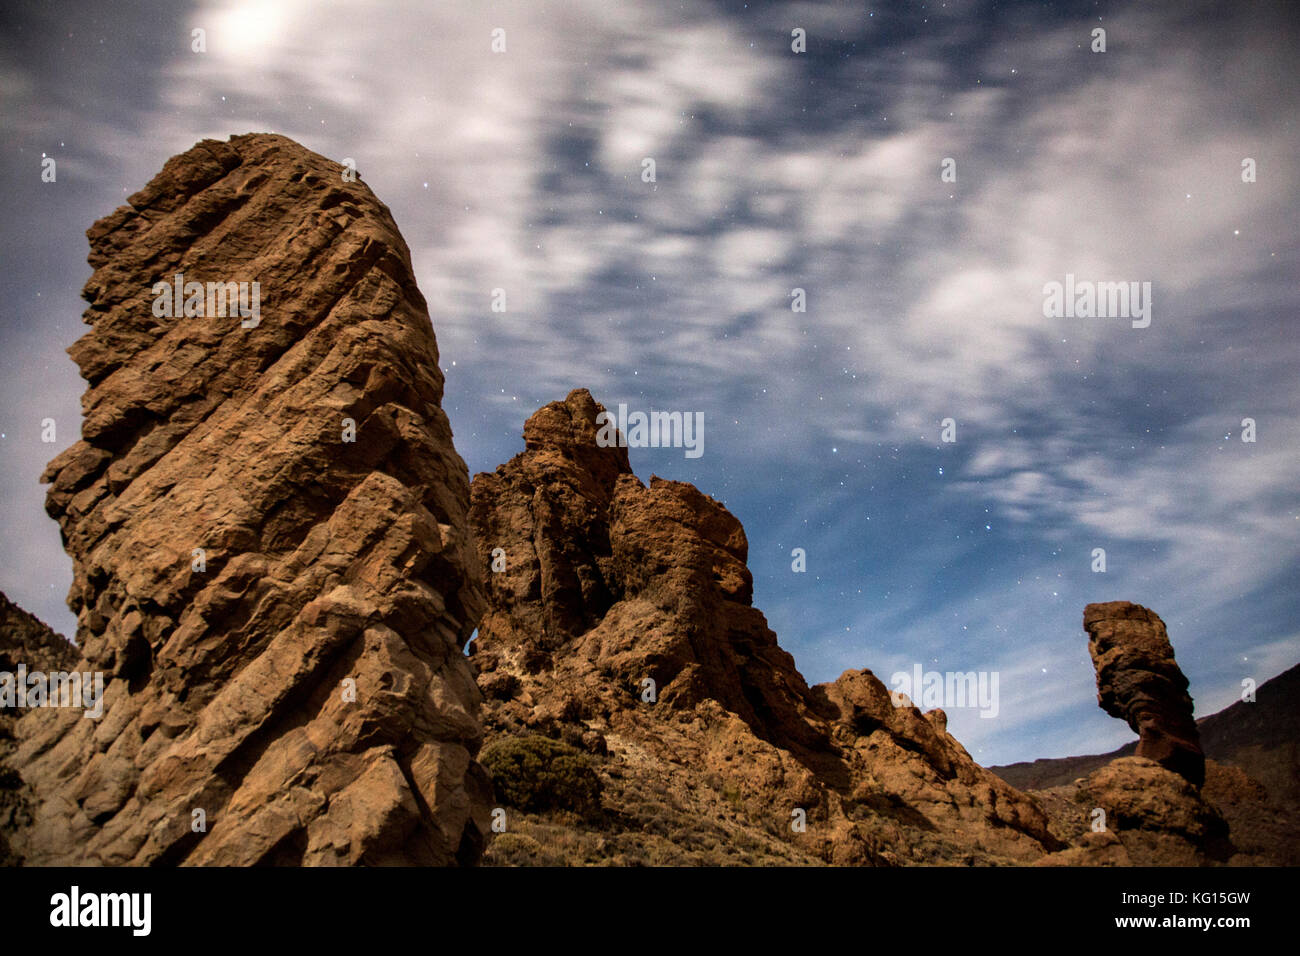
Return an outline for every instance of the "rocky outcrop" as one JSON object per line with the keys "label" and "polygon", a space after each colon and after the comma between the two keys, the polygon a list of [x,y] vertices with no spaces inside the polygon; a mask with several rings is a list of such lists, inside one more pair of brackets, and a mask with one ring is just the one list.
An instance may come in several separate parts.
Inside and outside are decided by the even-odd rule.
{"label": "rocky outcrop", "polygon": [[1088,605],[1084,612],[1084,627],[1089,636],[1089,650],[1097,673],[1098,703],[1109,715],[1124,719],[1139,736],[1135,756],[1150,758],[1199,787],[1205,778],[1205,759],[1200,744],[1187,680],[1177,665],[1164,623],[1155,613],[1139,605],[1121,601]]}
{"label": "rocky outcrop", "polygon": [[[14,673],[20,664],[30,671],[70,670],[77,662],[79,654],[77,647],[35,617],[12,602],[4,593],[0,592],[0,673]],[[16,717],[17,714],[0,710],[0,716]]]}
{"label": "rocky outcrop", "polygon": [[76,664],[79,656],[77,648],[42,622],[10,601],[6,595],[0,592],[0,866],[11,866],[21,861],[9,848],[9,836],[30,824],[30,795],[19,774],[8,764],[15,747],[15,732],[18,719],[25,711],[18,698],[17,688],[20,681],[26,690],[28,677],[70,671]]}
{"label": "rocky outcrop", "polygon": [[[1238,701],[1224,710],[1197,721],[1198,732],[1207,760],[1202,796],[1219,810],[1229,825],[1233,844],[1245,865],[1300,865],[1300,665],[1258,686],[1257,697]],[[1062,788],[1121,757],[1134,755],[1137,740],[1107,754],[1048,759],[990,768],[1014,787],[1028,791]]]}
{"label": "rocky outcrop", "polygon": [[[545,846],[591,847],[573,853],[618,862],[767,862],[800,863],[1011,862],[1032,860],[1058,845],[1036,803],[978,766],[947,732],[941,710],[924,715],[907,700],[899,708],[871,671],[848,671],[835,683],[810,689],[752,601],[745,530],[721,504],[687,484],[653,477],[647,487],[632,473],[626,449],[597,445],[599,406],[584,389],[540,409],[525,423],[525,452],[472,482],[471,515],[488,601],[471,653],[487,703],[489,738],[540,732],[585,749],[603,769],[606,816],[595,839],[588,823],[556,833],[556,821],[522,820],[500,840],[502,862],[572,862],[574,857],[546,856]],[[736,845],[750,848],[737,858],[727,852]]]}
{"label": "rocky outcrop", "polygon": [[1217,807],[1205,800],[1198,788],[1179,775],[1143,756],[1121,757],[1067,786],[1037,794],[1052,818],[1054,830],[1069,838],[1071,848],[1043,859],[1045,865],[1199,866],[1227,862],[1236,851],[1229,840],[1228,827]]}
{"label": "rocky outcrop", "polygon": [[[1222,812],[1199,791],[1206,778],[1206,763],[1200,749],[1187,681],[1177,666],[1164,624],[1154,611],[1123,601],[1087,605],[1083,620],[1097,674],[1098,703],[1107,713],[1124,719],[1141,735],[1134,755],[1116,757],[1078,780],[1036,794],[1052,819],[1053,831],[1071,843],[1070,848],[1040,861],[1047,865],[1191,866],[1227,862],[1235,853]],[[1215,765],[1216,786],[1233,788],[1230,776]]]}
{"label": "rocky outcrop", "polygon": [[[829,703],[832,734],[849,770],[847,798],[856,815],[876,827],[891,819],[884,832],[889,844],[913,845],[897,862],[994,862],[984,855],[1007,861],[1029,862],[1043,852],[1059,848],[1060,842],[1051,834],[1048,819],[1034,799],[1018,791],[976,763],[962,745],[947,730],[947,716],[941,708],[923,713],[906,698],[897,699],[870,670],[848,671],[831,684],[816,685],[812,692]],[[904,831],[904,821],[926,836],[920,839]]]}
{"label": "rocky outcrop", "polygon": [[[83,668],[105,674],[105,711],[98,721],[67,711],[32,712],[21,720],[14,765],[35,793],[33,821],[15,835],[15,848],[33,864],[309,864],[472,863],[481,853],[489,806],[488,781],[474,759],[481,741],[480,696],[462,650],[482,610],[478,571],[467,536],[468,476],[440,406],[443,386],[434,334],[404,243],[386,207],[361,182],[344,180],[342,167],[278,135],[250,135],[196,144],[88,233],[94,272],[84,289],[90,332],[69,349],[87,382],[82,439],[49,464],[47,510],[58,521],[75,569],[69,604],[77,616]],[[179,273],[185,283],[244,283],[243,313],[183,287],[176,314],[169,288]]]}
{"label": "rocky outcrop", "polygon": [[[574,391],[564,403],[554,402],[535,413],[524,428],[526,451],[493,473],[475,476],[472,515],[489,597],[475,645],[480,672],[494,671],[493,658],[509,657],[525,680],[544,662],[551,680],[582,690],[582,698],[617,710],[639,701],[647,680],[654,682],[657,701],[672,709],[688,709],[708,697],[716,700],[762,737],[788,746],[825,746],[808,725],[801,681],[792,684],[793,658],[779,647],[760,612],[751,606],[752,578],[745,564],[748,546],[741,524],[720,505],[688,484],[653,478],[647,489],[632,473],[625,449],[597,447],[595,418],[600,409],[586,391]],[[504,571],[491,572],[494,551]]]}

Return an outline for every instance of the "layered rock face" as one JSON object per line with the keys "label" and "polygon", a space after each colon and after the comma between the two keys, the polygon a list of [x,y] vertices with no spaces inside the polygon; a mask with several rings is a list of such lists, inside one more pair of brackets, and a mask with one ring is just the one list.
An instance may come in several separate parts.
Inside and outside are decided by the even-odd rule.
{"label": "layered rock face", "polygon": [[[788,681],[795,665],[751,603],[752,578],[745,564],[748,544],[740,523],[721,506],[688,484],[653,478],[648,489],[631,472],[625,448],[597,446],[595,417],[600,409],[586,391],[574,391],[564,403],[552,403],[535,414],[525,425],[526,452],[493,473],[475,477],[472,518],[488,583],[489,603],[481,624],[476,663],[485,668],[492,648],[517,655],[524,673],[548,656],[555,669],[578,668],[574,687],[591,683],[590,691],[618,705],[639,701],[646,678],[655,682],[657,699],[671,708],[688,708],[710,696],[763,737],[789,746],[825,746],[802,718],[808,707]],[[505,573],[490,572],[495,548],[502,548]],[[600,676],[591,679],[589,661]]]}
{"label": "layered rock face", "polygon": [[[17,834],[14,845],[30,864],[362,864],[475,862],[488,825],[490,788],[474,757],[481,742],[480,695],[462,650],[482,611],[478,564],[467,535],[468,477],[440,405],[443,387],[433,330],[403,241],[386,207],[360,181],[344,182],[340,166],[278,135],[251,135],[201,143],[168,163],[149,185],[88,231],[94,273],[84,288],[90,332],[69,349],[87,382],[82,439],[49,464],[47,510],[58,521],[75,569],[70,596],[85,668],[105,674],[104,715],[96,721],[70,710],[35,711],[22,718],[13,761],[36,796],[32,823]],[[182,287],[181,315],[169,303],[176,274],[186,283],[247,283],[242,314]]]}
{"label": "layered rock face", "polygon": [[[536,412],[525,425],[525,452],[472,482],[471,520],[486,584],[487,607],[470,652],[486,697],[490,740],[533,732],[562,739],[604,761],[607,815],[594,838],[587,824],[560,834],[517,827],[498,839],[499,862],[570,862],[587,858],[618,862],[775,862],[796,863],[1007,862],[1032,860],[1058,845],[1036,803],[977,765],[946,731],[944,714],[894,706],[884,685],[869,671],[848,671],[832,684],[809,688],[752,602],[744,528],[723,506],[688,484],[653,478],[647,488],[632,473],[625,448],[597,446],[599,404],[583,389]],[[570,856],[547,856],[546,845],[570,845]]]}
{"label": "layered rock face", "polygon": [[1089,651],[1097,672],[1098,703],[1109,715],[1124,719],[1139,737],[1135,756],[1150,758],[1199,787],[1205,780],[1205,762],[1193,713],[1193,703],[1188,691],[1188,681],[1179,668],[1163,621],[1152,610],[1124,601],[1087,605],[1084,614],[1084,627],[1089,636]]}

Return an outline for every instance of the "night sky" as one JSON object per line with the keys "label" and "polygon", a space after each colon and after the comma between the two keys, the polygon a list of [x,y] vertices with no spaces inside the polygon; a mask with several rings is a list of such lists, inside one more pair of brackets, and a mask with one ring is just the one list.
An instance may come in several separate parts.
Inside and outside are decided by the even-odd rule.
{"label": "night sky", "polygon": [[[0,91],[3,263],[0,273],[0,591],[69,636],[76,626],[64,603],[72,572],[36,480],[48,460],[77,437],[82,380],[64,351],[81,333],[87,228],[200,138],[278,131],[337,161],[350,156],[407,238],[438,338],[456,447],[474,475],[522,450],[521,425],[536,407],[585,386],[605,405],[704,413],[704,455],[668,448],[631,450],[635,472],[689,481],[723,502],[746,525],[757,604],[810,683],[853,669],[998,672],[999,716],[949,708],[949,728],[982,764],[1108,750],[1134,735],[1098,709],[1081,612],[1088,601],[1133,599],[1163,616],[1202,716],[1234,702],[1246,676],[1261,682],[1300,660],[1300,455],[1297,10],[1295,3],[913,3],[415,2],[5,3],[0,9]],[[1138,330],[1125,318],[1045,318],[1043,286],[1066,278],[1152,283],[1151,326]],[[57,160],[57,181],[41,182],[42,156]],[[44,418],[56,419],[57,442],[41,442]],[[806,549],[807,572],[791,570],[793,548]],[[492,289],[505,289],[507,312],[491,311]],[[206,30],[206,53],[192,51],[192,29]],[[1093,572],[1093,548],[1106,549],[1106,573]],[[1242,419],[1255,419],[1256,442],[1242,442]],[[793,29],[806,30],[806,53],[791,50]],[[941,441],[942,419],[955,420],[956,442]],[[505,53],[491,51],[493,29],[505,29]],[[1093,29],[1105,29],[1106,52],[1092,52]],[[791,310],[794,288],[805,290],[807,312]],[[643,159],[655,160],[655,183],[642,181]]]}

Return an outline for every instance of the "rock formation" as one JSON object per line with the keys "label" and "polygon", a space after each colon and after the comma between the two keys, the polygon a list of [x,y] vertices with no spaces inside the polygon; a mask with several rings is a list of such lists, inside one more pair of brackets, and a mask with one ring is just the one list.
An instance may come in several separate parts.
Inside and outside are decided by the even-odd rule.
{"label": "rock formation", "polygon": [[1068,786],[1035,794],[1052,817],[1054,830],[1070,840],[1071,848],[1040,861],[1046,865],[1196,866],[1226,862],[1234,852],[1222,814],[1189,781],[1146,757],[1130,756],[1119,758]]}
{"label": "rock formation", "polygon": [[[69,670],[76,664],[79,654],[76,646],[35,617],[12,602],[4,593],[0,592],[0,673],[13,673],[21,663],[29,671]],[[20,715],[0,710],[0,716],[15,718]]]}
{"label": "rock formation", "polygon": [[1205,777],[1205,762],[1193,713],[1193,703],[1188,691],[1188,682],[1178,666],[1163,621],[1155,613],[1139,605],[1121,601],[1088,605],[1084,612],[1084,627],[1089,636],[1089,650],[1097,673],[1098,703],[1108,714],[1125,720],[1140,737],[1135,753],[1177,773],[1199,788]]}
{"label": "rock formation", "polygon": [[[1232,843],[1239,853],[1229,863],[1247,865],[1300,866],[1300,665],[1295,666],[1258,686],[1257,699],[1239,700],[1224,710],[1197,720],[1198,733],[1206,758],[1206,777],[1200,794],[1215,806],[1229,825]],[[1120,757],[1135,755],[1136,740],[1107,754],[1047,759],[989,768],[1016,788],[1030,792],[1066,787]]]}
{"label": "rock formation", "polygon": [[[1073,845],[1041,862],[1050,865],[1097,865],[1188,866],[1227,861],[1236,851],[1228,839],[1228,826],[1219,810],[1199,792],[1206,775],[1186,679],[1176,664],[1164,624],[1153,611],[1122,601],[1087,605],[1083,620],[1097,674],[1098,704],[1110,715],[1124,718],[1141,736],[1133,756],[1119,756],[1071,784],[1036,793],[1052,819],[1053,830]],[[1216,781],[1226,780],[1216,766]]]}
{"label": "rock formation", "polygon": [[[344,181],[342,167],[278,135],[249,135],[198,143],[88,232],[94,272],[84,288],[90,332],[69,349],[87,382],[82,439],[49,463],[47,510],[58,521],[75,569],[69,604],[77,615],[83,669],[104,672],[106,705],[99,721],[70,710],[33,711],[20,720],[16,766],[34,793],[33,822],[16,833],[15,849],[33,864],[362,864],[475,862],[488,825],[489,782],[474,758],[481,741],[480,695],[462,651],[482,609],[477,564],[467,537],[468,476],[440,405],[443,387],[433,330],[403,241],[386,207],[359,181]],[[208,283],[198,296],[185,286],[177,315],[169,288],[174,281]],[[239,313],[222,298],[246,295]]]}
{"label": "rock formation", "polygon": [[[596,838],[585,825],[557,835],[517,826],[498,840],[500,860],[546,862],[605,859],[617,862],[747,862],[858,863],[1031,861],[1057,845],[1037,804],[977,765],[946,729],[943,712],[894,705],[885,686],[869,671],[848,671],[832,684],[809,688],[752,602],[744,528],[722,505],[688,484],[652,478],[647,488],[633,475],[625,448],[596,445],[598,405],[584,389],[540,409],[525,423],[525,452],[472,482],[471,520],[486,584],[486,609],[470,654],[488,702],[489,739],[532,732],[563,739],[604,763],[608,832]],[[575,847],[568,859],[547,855],[546,845]]]}
{"label": "rock formation", "polygon": [[[0,592],[0,683],[16,687],[18,679],[33,674],[48,674],[53,671],[69,671],[76,665],[79,655],[76,647],[36,618],[11,602],[6,595]],[[30,795],[17,772],[6,764],[15,747],[16,724],[25,711],[17,706],[16,689],[13,703],[4,698],[4,689],[0,686],[0,866],[9,866],[20,862],[10,850],[8,836],[30,824]]]}

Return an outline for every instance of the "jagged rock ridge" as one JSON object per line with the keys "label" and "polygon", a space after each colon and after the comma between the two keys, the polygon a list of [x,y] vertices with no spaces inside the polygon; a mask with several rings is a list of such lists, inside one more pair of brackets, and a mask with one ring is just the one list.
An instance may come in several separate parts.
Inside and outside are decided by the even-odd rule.
{"label": "jagged rock ridge", "polygon": [[[947,731],[943,712],[895,706],[885,686],[868,670],[848,671],[832,684],[809,688],[751,600],[745,531],[723,506],[688,484],[652,478],[647,488],[632,473],[625,448],[598,446],[596,418],[601,408],[584,389],[535,412],[524,427],[525,452],[472,482],[471,518],[487,588],[487,608],[470,651],[486,696],[489,738],[533,732],[562,738],[595,754],[613,751],[607,771],[614,830],[681,827],[681,833],[652,847],[650,862],[708,861],[709,857],[676,854],[685,840],[728,842],[743,828],[759,860],[808,863],[1029,862],[1060,846],[1036,803],[979,766]],[[497,845],[537,857],[539,839],[510,832]],[[806,832],[791,826],[795,810],[807,814]],[[609,857],[611,841],[600,837],[600,852]],[[654,703],[646,702],[647,680],[653,681]],[[551,842],[583,840],[571,832]],[[668,812],[671,821],[645,819]],[[703,819],[711,833],[696,834]]]}
{"label": "jagged rock ridge", "polygon": [[[76,665],[79,655],[76,647],[35,617],[16,605],[4,593],[0,594],[0,682],[9,682],[16,688],[19,678],[28,676],[22,671],[48,674],[53,671],[69,672]],[[30,794],[16,771],[7,763],[15,747],[16,723],[24,711],[16,707],[16,692],[14,701],[0,700],[0,866],[13,866],[21,861],[9,848],[9,836],[30,824]]]}
{"label": "jagged rock ridge", "polygon": [[[473,862],[481,853],[491,790],[474,757],[481,741],[480,696],[462,651],[482,609],[477,570],[467,535],[468,476],[440,406],[443,383],[427,307],[413,280],[409,253],[387,209],[361,181],[344,182],[340,166],[281,136],[256,134],[198,143],[88,232],[94,273],[84,288],[90,331],[69,350],[88,383],[81,440],[49,464],[47,510],[58,521],[75,569],[70,598],[85,666],[106,674],[105,715],[96,721],[66,710],[33,711],[20,721],[16,766],[35,795],[34,820],[14,836],[18,851],[33,864],[360,864]],[[259,282],[260,322],[241,314],[159,317],[152,288],[181,272],[187,282]]]}

